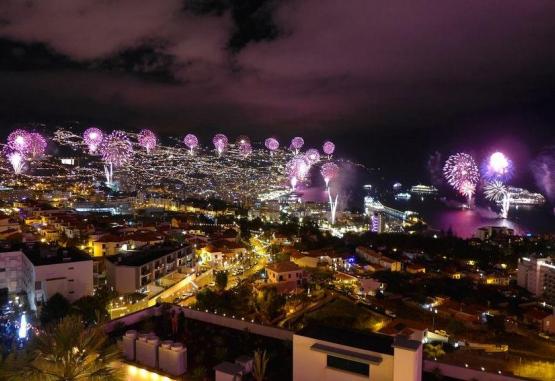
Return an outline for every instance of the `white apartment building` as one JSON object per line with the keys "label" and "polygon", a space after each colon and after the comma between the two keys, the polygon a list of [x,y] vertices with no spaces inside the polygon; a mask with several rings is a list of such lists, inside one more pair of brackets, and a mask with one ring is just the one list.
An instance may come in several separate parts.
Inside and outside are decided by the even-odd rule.
{"label": "white apartment building", "polygon": [[93,261],[88,255],[80,251],[73,249],[59,248],[54,250],[50,248],[41,247],[30,250],[25,250],[22,256],[22,278],[24,290],[27,294],[31,308],[36,309],[36,303],[45,302],[54,294],[59,293],[72,303],[84,296],[93,295]]}
{"label": "white apartment building", "polygon": [[521,287],[525,288],[534,295],[539,296],[543,295],[550,296],[555,296],[555,262],[553,262],[551,258],[544,258],[524,257],[519,260],[517,279],[517,284]]}

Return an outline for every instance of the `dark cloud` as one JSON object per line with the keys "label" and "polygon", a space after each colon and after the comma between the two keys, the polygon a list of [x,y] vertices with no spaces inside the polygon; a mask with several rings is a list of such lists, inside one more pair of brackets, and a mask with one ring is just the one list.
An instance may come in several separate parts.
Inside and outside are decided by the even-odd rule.
{"label": "dark cloud", "polygon": [[259,134],[301,131],[309,136],[324,133],[353,139],[353,145],[365,149],[360,136],[371,140],[388,135],[403,139],[467,130],[468,121],[518,113],[549,119],[555,81],[555,50],[551,47],[555,36],[555,3],[551,0],[469,0],[461,1],[427,0],[393,1],[353,0],[348,2],[332,0],[185,0],[144,1],[126,0],[82,0],[32,1],[7,0],[0,3],[0,47],[2,51],[0,83],[5,91],[0,96],[2,119],[19,120],[33,118],[77,118],[133,125],[150,125],[160,130],[181,133],[188,129],[223,129]]}

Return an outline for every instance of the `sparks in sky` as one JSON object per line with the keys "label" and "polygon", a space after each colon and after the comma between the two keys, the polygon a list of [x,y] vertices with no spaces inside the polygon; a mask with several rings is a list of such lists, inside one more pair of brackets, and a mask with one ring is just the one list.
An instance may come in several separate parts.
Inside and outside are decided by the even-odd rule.
{"label": "sparks in sky", "polygon": [[219,133],[214,136],[212,141],[215,148],[218,154],[218,156],[220,156],[226,148],[228,144],[228,138],[223,134]]}
{"label": "sparks in sky", "polygon": [[301,137],[294,137],[291,142],[291,146],[295,153],[297,154],[304,144],[304,139]]}
{"label": "sparks in sky", "polygon": [[138,142],[141,146],[145,148],[147,152],[147,154],[156,147],[157,143],[157,138],[153,131],[146,129],[144,129],[139,132],[138,137]]}
{"label": "sparks in sky", "polygon": [[83,141],[88,147],[91,154],[95,153],[97,149],[103,141],[104,134],[101,130],[95,127],[87,128],[83,134]]}
{"label": "sparks in sky", "polygon": [[244,143],[239,145],[239,151],[240,155],[244,157],[248,157],[252,152],[252,146],[250,143],[246,142]]}
{"label": "sparks in sky", "polygon": [[183,142],[189,149],[190,150],[190,154],[193,154],[194,149],[198,146],[199,142],[197,137],[193,134],[188,134],[184,137]]}
{"label": "sparks in sky", "polygon": [[476,187],[479,181],[480,177],[479,171],[475,161],[471,155],[466,153],[457,153],[449,157],[444,166],[443,171],[445,177],[448,183],[457,191],[461,194],[467,197],[469,206],[470,206],[471,200],[476,191]]}
{"label": "sparks in sky", "polygon": [[329,141],[325,141],[323,145],[323,152],[329,157],[334,153],[335,149],[335,145],[333,142]]}

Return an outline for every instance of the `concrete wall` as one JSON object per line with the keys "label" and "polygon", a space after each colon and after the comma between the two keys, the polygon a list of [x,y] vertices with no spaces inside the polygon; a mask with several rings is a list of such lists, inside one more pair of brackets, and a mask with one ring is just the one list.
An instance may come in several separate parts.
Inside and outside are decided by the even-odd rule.
{"label": "concrete wall", "polygon": [[[183,311],[187,318],[221,326],[241,331],[246,331],[263,336],[286,341],[293,341],[293,332],[278,328],[263,325],[229,317],[227,317],[203,311],[199,311],[174,305],[172,308],[176,311]],[[127,325],[131,325],[157,313],[162,308],[159,306],[154,306],[117,319],[112,320],[105,325],[106,332],[111,332],[119,322]]]}
{"label": "concrete wall", "polygon": [[441,375],[461,380],[493,381],[517,381],[528,380],[530,379],[506,375],[504,374],[490,373],[476,369],[461,367],[453,365],[445,364],[429,360],[424,360],[424,371],[431,372],[437,369],[441,370]]}
{"label": "concrete wall", "polygon": [[[393,356],[354,348],[298,335],[294,335],[293,340],[293,381],[364,381],[393,381],[394,365]],[[312,350],[311,346],[316,343],[322,343],[336,348],[349,350],[380,357],[383,361],[378,365],[370,365],[370,376],[368,377],[327,367],[327,354],[318,351]]]}

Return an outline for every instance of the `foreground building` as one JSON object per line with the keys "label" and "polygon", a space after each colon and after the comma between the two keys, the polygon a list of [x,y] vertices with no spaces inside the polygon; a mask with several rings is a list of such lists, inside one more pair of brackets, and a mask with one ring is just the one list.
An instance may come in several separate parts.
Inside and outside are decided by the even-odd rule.
{"label": "foreground building", "polygon": [[546,295],[544,296],[551,298],[555,297],[555,264],[551,258],[545,258],[523,257],[520,261],[518,267],[517,282],[518,286],[523,287],[536,296]]}
{"label": "foreground building", "polygon": [[293,380],[312,381],[343,381],[360,380],[383,381],[419,381],[422,377],[422,342],[400,336],[392,337],[380,334],[368,334],[327,327],[310,326],[293,335]]}

